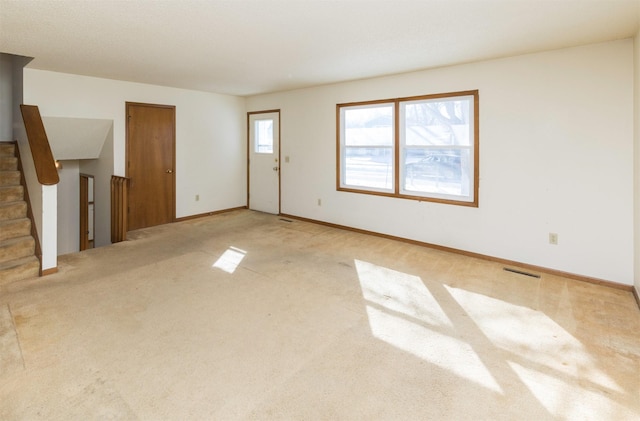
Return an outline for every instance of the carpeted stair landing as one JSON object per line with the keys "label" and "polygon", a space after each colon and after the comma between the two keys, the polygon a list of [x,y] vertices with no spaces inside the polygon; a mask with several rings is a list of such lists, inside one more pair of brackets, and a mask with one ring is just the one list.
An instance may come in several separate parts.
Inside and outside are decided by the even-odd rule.
{"label": "carpeted stair landing", "polygon": [[0,143],[0,286],[15,281],[39,276],[39,262],[35,254],[35,241],[31,234],[31,222],[27,217],[27,204],[24,198],[24,191],[20,181],[20,173],[18,169],[18,163],[15,152],[15,143]]}

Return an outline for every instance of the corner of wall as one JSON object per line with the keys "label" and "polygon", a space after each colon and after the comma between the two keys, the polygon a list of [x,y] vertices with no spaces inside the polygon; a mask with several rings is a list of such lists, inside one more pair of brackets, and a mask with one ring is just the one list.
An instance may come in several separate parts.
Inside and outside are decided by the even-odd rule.
{"label": "corner of wall", "polygon": [[[640,295],[640,27],[634,38],[634,100],[633,113],[634,135],[634,186],[633,190],[634,202],[634,279],[635,296],[637,300]],[[640,18],[640,3],[638,9],[639,20]]]}

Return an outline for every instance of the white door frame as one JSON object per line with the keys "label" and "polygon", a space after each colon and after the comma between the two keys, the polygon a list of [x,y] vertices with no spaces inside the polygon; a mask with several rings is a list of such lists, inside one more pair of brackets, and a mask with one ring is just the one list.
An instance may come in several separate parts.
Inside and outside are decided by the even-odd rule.
{"label": "white door frame", "polygon": [[[280,214],[281,208],[281,162],[280,143],[281,139],[280,132],[280,109],[275,109],[271,110],[257,111],[247,113],[247,208],[276,214]],[[267,208],[252,203],[252,185],[255,189],[255,183],[252,183],[252,168],[251,159],[254,152],[252,130],[253,132],[252,122],[261,115],[266,115],[268,114],[277,114],[274,119],[277,123],[277,133],[274,133],[274,156],[270,157],[274,159],[268,167],[268,174],[262,174],[265,178],[272,176],[274,171],[277,178],[277,197],[272,205]],[[254,180],[260,179],[261,175],[253,174]],[[257,197],[255,191],[253,197]],[[255,172],[255,165],[253,167]]]}

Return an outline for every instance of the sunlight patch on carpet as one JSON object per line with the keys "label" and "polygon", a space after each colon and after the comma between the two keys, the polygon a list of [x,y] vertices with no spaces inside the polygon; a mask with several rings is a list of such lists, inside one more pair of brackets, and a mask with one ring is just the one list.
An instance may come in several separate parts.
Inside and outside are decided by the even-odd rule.
{"label": "sunlight patch on carpet", "polygon": [[[535,369],[510,361],[509,365],[540,403],[551,413],[559,419],[587,419],[592,418],[594,413],[599,414],[617,414],[610,419],[634,419],[638,415],[633,413],[621,403],[625,400],[624,393],[613,393],[609,391],[603,391],[593,385],[588,386],[570,377],[563,377],[552,371],[547,372],[543,370]],[[585,401],[589,402],[589,406],[576,403]]]}
{"label": "sunlight patch on carpet", "polygon": [[[592,383],[589,387],[603,388],[612,394],[625,392],[622,388],[610,377],[602,367],[598,367],[590,353],[579,340],[543,312],[466,290],[445,286],[451,295],[475,323],[482,332],[496,347],[511,352],[516,362],[527,361],[531,366],[538,367],[538,372],[554,374],[557,378],[575,379],[582,378]],[[567,307],[570,303],[561,303],[557,305]],[[575,325],[573,318],[569,318],[570,324]]]}
{"label": "sunlight patch on carpet", "polygon": [[230,274],[234,273],[237,268],[244,258],[247,252],[238,248],[231,246],[222,254],[212,266],[213,267],[220,269]]}
{"label": "sunlight patch on carpet", "polygon": [[496,380],[485,366],[470,344],[459,338],[452,323],[437,301],[423,283],[420,277],[396,271],[366,262],[354,260],[364,298],[371,331],[373,336],[391,345],[483,387],[498,393],[503,393]]}

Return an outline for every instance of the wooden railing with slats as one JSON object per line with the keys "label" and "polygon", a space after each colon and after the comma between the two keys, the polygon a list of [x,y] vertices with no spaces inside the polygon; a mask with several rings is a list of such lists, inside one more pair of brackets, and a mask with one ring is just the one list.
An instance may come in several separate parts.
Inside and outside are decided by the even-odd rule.
{"label": "wooden railing with slats", "polygon": [[111,242],[114,243],[125,241],[128,227],[128,194],[129,178],[112,175],[111,180]]}

